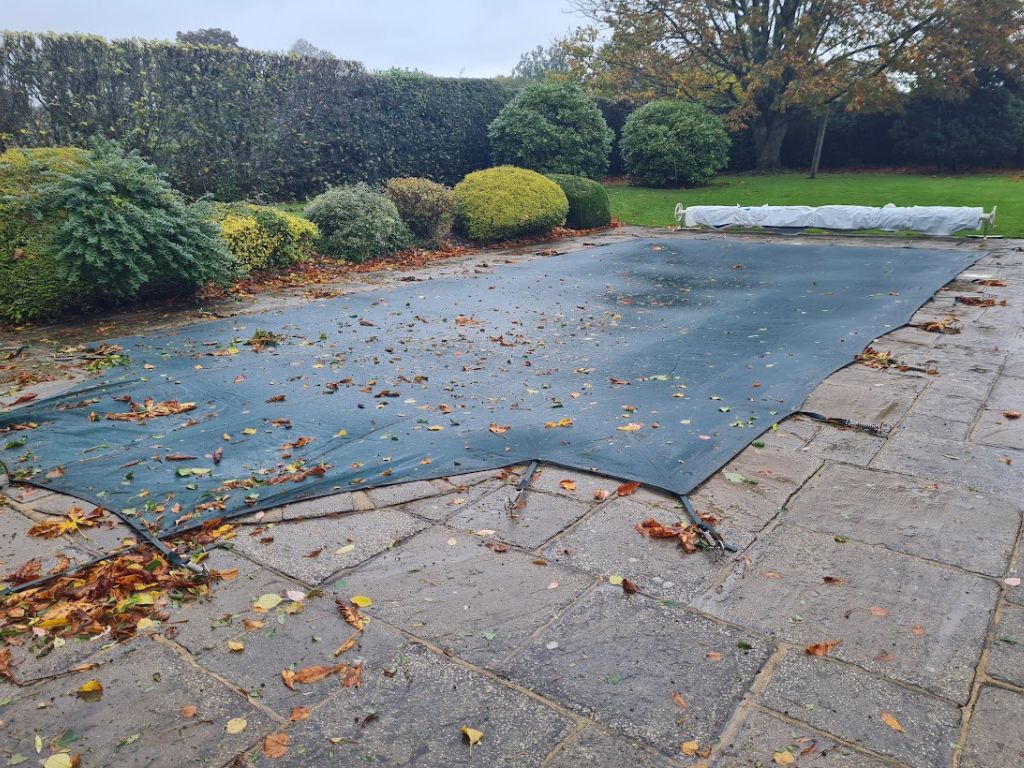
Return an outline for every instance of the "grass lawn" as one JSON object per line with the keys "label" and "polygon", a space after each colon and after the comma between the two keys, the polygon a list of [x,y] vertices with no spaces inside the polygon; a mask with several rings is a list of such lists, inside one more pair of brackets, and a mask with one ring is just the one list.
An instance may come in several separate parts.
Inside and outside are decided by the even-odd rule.
{"label": "grass lawn", "polygon": [[1024,182],[1018,173],[951,176],[869,173],[838,173],[824,174],[813,180],[800,173],[766,175],[750,174],[721,176],[706,187],[687,189],[655,189],[616,184],[607,185],[613,216],[623,223],[653,226],[675,226],[674,209],[676,204],[744,205],[781,204],[816,205],[834,204],[883,205],[890,203],[900,206],[923,205],[983,206],[986,211],[998,204],[997,225],[993,232],[1008,237],[1024,237]]}

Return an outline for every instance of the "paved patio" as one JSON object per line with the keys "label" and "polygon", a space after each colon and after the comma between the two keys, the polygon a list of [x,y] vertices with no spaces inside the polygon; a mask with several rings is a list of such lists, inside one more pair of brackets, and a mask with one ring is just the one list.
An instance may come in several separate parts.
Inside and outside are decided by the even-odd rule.
{"label": "paved patio", "polygon": [[[647,539],[633,529],[645,517],[675,523],[682,511],[673,498],[644,489],[620,497],[617,480],[544,466],[515,521],[505,509],[521,468],[348,493],[241,518],[231,549],[212,552],[210,568],[238,568],[238,577],[217,586],[209,601],[184,603],[147,635],[122,644],[71,641],[38,659],[15,649],[17,686],[0,683],[1,757],[9,765],[41,765],[54,739],[81,756],[81,766],[456,766],[755,766],[1016,768],[1024,763],[1024,592],[1019,542],[1024,481],[1024,421],[1002,415],[1024,409],[1024,253],[1013,243],[992,244],[987,255],[915,315],[914,324],[957,314],[962,332],[938,335],[909,325],[875,342],[908,369],[849,366],[822,383],[804,409],[860,425],[847,430],[797,415],[750,446],[692,496],[698,510],[715,514],[738,555],[684,554],[672,541]],[[73,499],[13,486],[0,513],[0,557],[5,573],[30,557],[85,559],[131,534],[119,527],[47,541],[24,536],[34,521],[66,512]],[[289,689],[281,670],[362,662],[361,686],[345,688],[337,675]],[[368,624],[352,649],[334,654],[352,633],[334,600],[369,596]],[[265,614],[252,611],[259,595],[304,593]],[[975,307],[955,303],[956,295],[1006,297],[1007,306]],[[91,677],[104,685],[99,702],[73,695]],[[264,755],[264,738],[272,734],[288,751],[276,760]],[[481,269],[479,257],[426,272]],[[809,655],[806,647],[836,641],[827,656]],[[484,732],[471,748],[461,727]],[[980,287],[978,278],[1000,278],[1006,287]]]}

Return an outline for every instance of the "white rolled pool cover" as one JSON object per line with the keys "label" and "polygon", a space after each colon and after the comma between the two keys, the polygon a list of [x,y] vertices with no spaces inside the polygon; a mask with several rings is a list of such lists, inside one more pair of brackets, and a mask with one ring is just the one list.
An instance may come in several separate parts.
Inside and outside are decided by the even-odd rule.
{"label": "white rolled pool cover", "polygon": [[765,206],[753,207],[729,206],[691,206],[685,209],[685,224],[689,227],[701,225],[716,228],[735,226],[754,228],[781,228],[804,229],[911,231],[932,235],[950,235],[958,231],[978,229],[987,218],[982,207],[915,206],[900,207],[890,204],[882,207],[848,205],[804,206]]}

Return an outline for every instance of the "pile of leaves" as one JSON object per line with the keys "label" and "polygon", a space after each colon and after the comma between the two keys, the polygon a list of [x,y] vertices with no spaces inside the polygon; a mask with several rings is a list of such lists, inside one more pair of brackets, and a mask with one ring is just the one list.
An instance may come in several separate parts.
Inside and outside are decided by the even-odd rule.
{"label": "pile of leaves", "polygon": [[[687,554],[692,554],[701,549],[705,549],[706,545],[701,536],[701,531],[695,524],[680,522],[673,524],[663,524],[653,518],[647,518],[635,526],[636,531],[642,535],[656,539],[676,539],[681,549]],[[717,524],[717,518],[709,514],[699,513],[700,519],[712,527]]]}

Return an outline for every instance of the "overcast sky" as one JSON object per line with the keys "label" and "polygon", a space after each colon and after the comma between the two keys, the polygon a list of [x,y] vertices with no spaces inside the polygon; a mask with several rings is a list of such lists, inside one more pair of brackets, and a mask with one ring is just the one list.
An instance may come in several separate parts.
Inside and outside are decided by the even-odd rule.
{"label": "overcast sky", "polygon": [[245,47],[283,51],[300,37],[343,58],[359,59],[372,69],[395,67],[417,68],[438,75],[488,76],[509,73],[525,50],[544,45],[579,25],[582,20],[570,12],[567,0],[0,0],[0,28],[23,31],[89,32],[109,37],[136,37],[173,39],[176,31],[210,27],[228,28]]}

